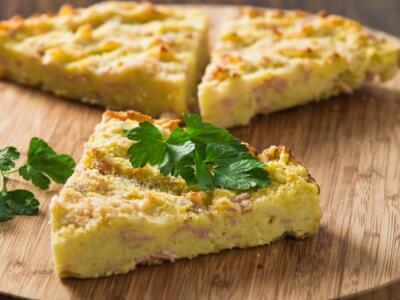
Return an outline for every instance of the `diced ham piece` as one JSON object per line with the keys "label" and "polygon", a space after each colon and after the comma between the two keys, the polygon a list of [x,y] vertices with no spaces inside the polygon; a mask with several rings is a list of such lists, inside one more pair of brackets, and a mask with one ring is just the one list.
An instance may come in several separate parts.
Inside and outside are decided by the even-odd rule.
{"label": "diced ham piece", "polygon": [[199,238],[205,238],[209,235],[210,231],[210,229],[204,228],[198,228],[194,227],[186,221],[185,221],[177,231],[176,233],[180,232],[183,230],[187,231]]}
{"label": "diced ham piece", "polygon": [[158,251],[150,255],[144,257],[137,261],[137,264],[147,264],[158,263],[165,260],[169,261],[174,262],[177,257],[173,252],[165,250],[161,250],[163,251]]}
{"label": "diced ham piece", "polygon": [[292,219],[287,217],[288,218],[282,218],[281,220],[281,224],[288,225],[292,224]]}
{"label": "diced ham piece", "polygon": [[198,201],[192,201],[193,205],[192,210],[196,212],[205,211],[207,209],[205,205]]}
{"label": "diced ham piece", "polygon": [[135,232],[128,229],[124,229],[120,231],[121,244],[125,245],[138,244],[148,241],[150,241],[154,239],[154,237],[149,235],[139,234]]}
{"label": "diced ham piece", "polygon": [[231,98],[225,98],[221,100],[221,106],[222,106],[227,109],[228,109],[232,107],[234,102],[233,101]]}
{"label": "diced ham piece", "polygon": [[250,199],[250,195],[247,193],[243,193],[235,196],[231,199],[233,202],[240,203],[245,200],[249,200]]}
{"label": "diced ham piece", "polygon": [[112,173],[113,169],[113,167],[110,161],[106,158],[104,153],[95,148],[93,150],[92,148],[93,162],[93,168],[97,168],[102,175],[107,175]]}
{"label": "diced ham piece", "polygon": [[282,92],[286,89],[288,88],[288,84],[287,80],[280,78],[275,77],[271,77],[263,82],[263,83],[253,89],[253,96],[255,97],[256,101],[260,101],[263,100],[268,91],[271,90],[278,92]]}
{"label": "diced ham piece", "polygon": [[262,86],[264,90],[273,89],[274,89],[279,92],[283,92],[287,87],[288,85],[287,80],[280,78],[274,77],[272,77],[265,81],[264,82]]}
{"label": "diced ham piece", "polygon": [[250,198],[251,198],[250,194],[246,193],[242,193],[231,198],[231,201],[240,205],[241,211],[243,214],[252,210]]}

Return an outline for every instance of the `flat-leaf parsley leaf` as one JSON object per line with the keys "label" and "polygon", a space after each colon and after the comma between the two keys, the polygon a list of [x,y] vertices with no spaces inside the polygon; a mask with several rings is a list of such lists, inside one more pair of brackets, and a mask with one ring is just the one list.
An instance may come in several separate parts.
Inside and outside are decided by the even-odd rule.
{"label": "flat-leaf parsley leaf", "polygon": [[18,159],[20,156],[20,154],[15,147],[7,147],[0,150],[0,170],[3,171],[7,171],[15,167],[15,165],[14,160]]}
{"label": "flat-leaf parsley leaf", "polygon": [[72,175],[75,165],[74,160],[69,156],[65,154],[58,154],[44,141],[38,138],[32,138],[30,144],[28,152],[28,157],[27,161],[23,166],[19,168],[19,174],[25,179],[32,182],[33,184],[41,189],[48,189],[50,184],[49,176],[55,183],[64,183]]}
{"label": "flat-leaf parsley leaf", "polygon": [[27,190],[19,189],[11,191],[7,191],[7,179],[6,175],[18,172],[24,179],[31,181],[36,186],[42,189],[47,189],[50,184],[50,179],[57,183],[65,183],[73,172],[75,166],[75,162],[70,156],[63,154],[58,154],[44,141],[38,138],[32,138],[29,145],[27,161],[21,166],[16,169],[14,161],[20,157],[20,154],[15,147],[7,147],[0,150],[0,222],[11,219],[13,215],[36,215],[39,210],[39,203],[32,192]]}
{"label": "flat-leaf parsley leaf", "polygon": [[203,121],[200,116],[192,114],[182,114],[186,125],[186,129],[179,127],[174,129],[169,136],[164,136],[156,126],[146,121],[142,122],[136,127],[125,132],[126,137],[137,142],[132,144],[128,150],[130,162],[135,167],[142,167],[148,164],[158,167],[163,175],[181,176],[188,185],[203,190],[208,190],[218,187],[239,190],[246,190],[265,186],[269,184],[268,172],[264,169],[264,164],[252,155],[245,144],[225,130]]}

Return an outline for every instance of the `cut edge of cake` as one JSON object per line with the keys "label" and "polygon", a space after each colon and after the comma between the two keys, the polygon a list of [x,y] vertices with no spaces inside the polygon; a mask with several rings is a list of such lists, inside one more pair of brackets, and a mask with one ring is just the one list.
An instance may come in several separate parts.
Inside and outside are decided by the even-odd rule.
{"label": "cut edge of cake", "polygon": [[[154,116],[158,116],[165,112],[178,114],[196,107],[197,87],[209,58],[208,47],[208,17],[199,10],[185,10],[170,6],[156,5],[146,2],[141,3],[114,2],[110,1],[96,4],[85,8],[75,8],[69,5],[63,5],[56,14],[37,14],[24,19],[19,16],[0,22],[0,77],[26,85],[33,86],[60,96],[115,109],[135,109]],[[129,38],[138,41],[131,44]]]}
{"label": "cut edge of cake", "polygon": [[[204,120],[221,127],[230,127],[248,124],[251,118],[257,114],[266,114],[314,101],[324,100],[341,93],[351,93],[365,83],[372,81],[385,81],[395,76],[400,64],[400,48],[399,44],[363,27],[356,21],[336,15],[328,15],[324,13],[313,14],[302,11],[263,9],[244,7],[236,18],[225,23],[211,55],[212,59],[199,86],[198,95],[200,111]],[[327,36],[318,37],[326,31]],[[331,41],[324,40],[332,37]]]}
{"label": "cut edge of cake", "polygon": [[286,235],[301,238],[315,233],[318,229],[321,215],[318,196],[319,188],[306,168],[296,161],[288,148],[284,146],[272,146],[257,156],[265,163],[272,183],[269,187],[243,192],[218,189],[208,192],[189,190],[181,178],[162,175],[154,167],[132,168],[126,160],[125,151],[132,142],[122,137],[122,131],[143,121],[150,121],[166,133],[179,125],[179,120],[155,120],[148,116],[133,111],[123,112],[107,111],[85,147],[84,154],[74,173],[59,195],[52,199],[50,207],[52,234],[52,248],[57,276],[63,277],[96,277],[127,273],[139,265],[159,263],[163,261],[174,261],[179,258],[188,258],[232,248],[243,248],[267,244]]}

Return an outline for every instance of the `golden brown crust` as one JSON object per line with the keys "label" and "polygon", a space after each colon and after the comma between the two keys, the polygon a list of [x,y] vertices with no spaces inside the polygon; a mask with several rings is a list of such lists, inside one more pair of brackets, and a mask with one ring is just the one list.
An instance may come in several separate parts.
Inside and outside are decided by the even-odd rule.
{"label": "golden brown crust", "polygon": [[179,124],[182,121],[178,119],[154,119],[150,116],[133,110],[123,111],[117,111],[107,110],[107,111],[103,113],[102,120],[103,122],[107,122],[111,119],[119,119],[124,121],[130,119],[128,120],[133,120],[138,122],[147,121],[169,129],[172,130],[176,128]]}
{"label": "golden brown crust", "polygon": [[263,150],[260,156],[266,161],[278,160],[280,157],[281,153],[287,153],[288,155],[288,162],[301,165],[302,166],[306,169],[307,173],[305,180],[306,181],[310,183],[315,184],[318,188],[318,195],[320,192],[320,188],[316,181],[311,175],[308,169],[302,163],[295,159],[295,158],[291,150],[286,146],[281,145],[279,146],[273,146],[267,149]]}
{"label": "golden brown crust", "polygon": [[247,143],[245,143],[246,146],[249,152],[254,156],[258,155],[257,154],[257,150],[251,145]]}
{"label": "golden brown crust", "polygon": [[298,163],[298,161],[294,159],[294,157],[290,149],[286,146],[281,145],[279,146],[273,146],[267,149],[263,150],[260,156],[266,161],[278,160],[282,152],[284,152],[288,153],[289,161],[289,162]]}
{"label": "golden brown crust", "polygon": [[131,110],[123,111],[118,111],[108,110],[106,111],[105,111],[102,118],[104,123],[105,122],[111,119],[119,119],[124,121],[130,119],[130,120],[134,120],[139,122],[146,121],[154,123],[154,118],[136,111]]}
{"label": "golden brown crust", "polygon": [[[178,126],[181,120],[177,119],[154,119],[149,116],[136,111],[131,110],[127,111],[117,111],[107,110],[103,115],[103,122],[106,122],[111,119],[119,119],[124,121],[128,119],[138,121],[138,122],[147,121],[172,130]],[[288,156],[288,162],[301,165],[306,169],[307,173],[305,180],[310,183],[317,185],[319,194],[320,188],[315,179],[310,174],[308,169],[297,160],[295,158],[291,150],[287,146],[281,145],[279,146],[272,146],[268,149],[264,149],[259,156],[261,160],[266,161],[279,160],[281,153],[286,153]],[[247,142],[246,145],[250,153],[252,153],[255,157],[257,154],[257,150],[249,144]]]}
{"label": "golden brown crust", "polygon": [[14,15],[10,20],[6,21],[0,22],[0,35],[12,35],[19,31],[23,26],[23,20],[21,16],[17,15]]}

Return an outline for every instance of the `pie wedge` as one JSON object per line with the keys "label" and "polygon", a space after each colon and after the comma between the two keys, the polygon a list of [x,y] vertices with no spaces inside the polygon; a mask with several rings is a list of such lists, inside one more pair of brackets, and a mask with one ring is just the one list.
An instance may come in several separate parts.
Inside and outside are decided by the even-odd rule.
{"label": "pie wedge", "polygon": [[374,78],[386,80],[392,77],[398,69],[399,59],[399,48],[366,30],[358,22],[335,15],[313,14],[300,11],[265,10],[253,8],[244,8],[236,19],[227,21],[220,34],[212,54],[212,58],[200,85],[198,94],[200,110],[204,120],[221,127],[228,127],[247,124],[254,114],[264,114],[303,104],[312,100],[322,100],[343,92],[348,93],[359,87],[365,82]]}
{"label": "pie wedge", "polygon": [[286,235],[301,238],[317,232],[321,214],[318,200],[319,188],[304,166],[295,160],[289,150],[283,146],[272,146],[257,156],[264,164],[271,182],[265,187],[241,192],[219,188],[207,192],[190,189],[182,178],[162,175],[157,168],[147,165],[142,168],[133,168],[128,159],[128,149],[134,142],[124,135],[125,130],[135,128],[143,121],[151,122],[166,136],[178,125],[179,120],[157,120],[133,111],[119,112],[107,111],[84,148],[83,158],[57,198],[53,198],[50,207],[53,251],[56,273],[61,277],[95,277],[126,273],[141,264],[151,264],[215,252],[236,247],[242,248],[266,244]]}
{"label": "pie wedge", "polygon": [[0,76],[15,81],[32,86],[36,86],[59,95],[118,109],[134,108],[151,115],[158,115],[165,112],[178,113],[186,111],[195,104],[196,87],[208,58],[207,45],[207,18],[202,12],[181,10],[163,6],[156,6],[149,3],[105,2],[81,9],[76,9],[67,5],[62,7],[57,14],[35,15],[26,19],[16,17],[0,23]]}

